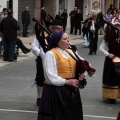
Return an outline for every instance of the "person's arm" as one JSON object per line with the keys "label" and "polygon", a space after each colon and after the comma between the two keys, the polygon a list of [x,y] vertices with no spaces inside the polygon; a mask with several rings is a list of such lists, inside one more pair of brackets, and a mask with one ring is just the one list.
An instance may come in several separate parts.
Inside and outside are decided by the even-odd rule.
{"label": "person's arm", "polygon": [[22,23],[23,25],[25,22],[25,12],[23,11],[21,15]]}
{"label": "person's arm", "polygon": [[106,42],[105,41],[104,39],[103,41],[99,48],[100,50],[104,55],[110,57],[108,58],[112,58],[116,55],[113,54],[108,52],[107,49],[108,51],[108,46]]}
{"label": "person's arm", "polygon": [[37,39],[36,38],[35,36],[33,43],[32,44],[32,48],[31,48],[34,55],[39,56],[40,56],[40,52],[41,54],[40,49],[40,45]]}
{"label": "person's arm", "polygon": [[58,86],[63,86],[65,83],[65,79],[59,76],[58,75],[57,69],[56,66],[56,60],[54,56],[53,52],[49,51],[45,54],[43,62],[44,70],[46,81],[49,85],[50,84]]}
{"label": "person's arm", "polygon": [[70,18],[71,16],[72,10],[69,14]]}
{"label": "person's arm", "polygon": [[3,34],[3,25],[1,20],[0,25],[0,30]]}
{"label": "person's arm", "polygon": [[14,25],[17,30],[20,30],[20,27],[17,21],[17,20],[14,19]]}
{"label": "person's arm", "polygon": [[111,22],[114,26],[116,24],[115,19],[115,17],[114,17]]}
{"label": "person's arm", "polygon": [[108,51],[108,46],[106,42],[104,41],[106,40],[103,40],[99,48],[100,52],[102,53],[106,56],[108,56],[109,52]]}

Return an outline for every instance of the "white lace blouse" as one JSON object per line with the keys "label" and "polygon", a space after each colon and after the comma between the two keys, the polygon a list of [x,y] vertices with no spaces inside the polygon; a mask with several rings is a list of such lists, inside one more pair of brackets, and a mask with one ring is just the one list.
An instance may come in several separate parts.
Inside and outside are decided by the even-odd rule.
{"label": "white lace blouse", "polygon": [[106,40],[103,40],[99,48],[100,52],[104,54],[106,56],[108,56],[109,52],[108,51],[108,44],[104,41]]}

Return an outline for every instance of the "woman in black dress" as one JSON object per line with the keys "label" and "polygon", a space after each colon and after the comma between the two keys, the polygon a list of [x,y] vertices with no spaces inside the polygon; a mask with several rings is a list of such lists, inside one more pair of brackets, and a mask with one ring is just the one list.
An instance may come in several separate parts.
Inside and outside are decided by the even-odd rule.
{"label": "woman in black dress", "polygon": [[64,9],[63,13],[61,15],[63,26],[63,31],[67,30],[66,29],[67,21],[68,16],[67,11],[67,9]]}

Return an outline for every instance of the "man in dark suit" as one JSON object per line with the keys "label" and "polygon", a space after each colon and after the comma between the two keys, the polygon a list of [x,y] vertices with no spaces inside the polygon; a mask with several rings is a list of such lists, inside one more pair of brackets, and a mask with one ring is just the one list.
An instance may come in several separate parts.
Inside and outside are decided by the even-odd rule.
{"label": "man in dark suit", "polygon": [[4,37],[4,50],[3,57],[4,61],[8,61],[12,62],[14,61],[14,57],[15,47],[17,39],[17,30],[20,30],[20,26],[19,26],[17,21],[14,17],[13,19],[13,12],[12,10],[8,10],[8,16],[1,21],[0,25],[0,29]]}
{"label": "man in dark suit", "polygon": [[23,31],[23,37],[28,37],[27,34],[28,26],[30,23],[30,17],[29,8],[30,7],[26,6],[24,11],[22,13],[22,17]]}
{"label": "man in dark suit", "polygon": [[70,23],[71,27],[70,30],[70,34],[73,34],[73,30],[75,27],[75,16],[77,12],[77,7],[74,7],[74,10],[71,11],[69,15],[70,17]]}

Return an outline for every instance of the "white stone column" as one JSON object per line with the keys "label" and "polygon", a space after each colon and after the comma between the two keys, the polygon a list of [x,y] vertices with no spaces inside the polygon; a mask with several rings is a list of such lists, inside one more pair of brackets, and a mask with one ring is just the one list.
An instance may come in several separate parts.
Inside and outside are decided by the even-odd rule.
{"label": "white stone column", "polygon": [[7,8],[7,0],[0,0],[0,12],[2,12],[3,8]]}
{"label": "white stone column", "polygon": [[56,0],[56,4],[55,2],[56,6],[55,14],[58,14],[59,12],[59,0]]}
{"label": "white stone column", "polygon": [[17,21],[18,19],[18,0],[13,0],[13,10],[14,14],[13,16]]}
{"label": "white stone column", "polygon": [[89,9],[87,3],[88,5],[87,1],[88,3],[88,0],[84,0],[83,3],[83,19],[85,20],[88,14],[88,10],[89,12],[88,8]]}
{"label": "white stone column", "polygon": [[37,18],[40,19],[41,9],[41,0],[35,0],[35,8],[34,15],[36,16],[33,16]]}

